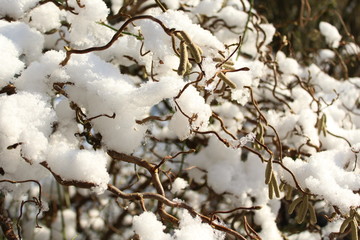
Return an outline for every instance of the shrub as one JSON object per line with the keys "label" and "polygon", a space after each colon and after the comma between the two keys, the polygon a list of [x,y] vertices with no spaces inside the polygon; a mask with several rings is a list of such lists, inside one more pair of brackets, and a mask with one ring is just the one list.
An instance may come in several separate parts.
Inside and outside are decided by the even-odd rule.
{"label": "shrub", "polygon": [[[288,19],[278,13],[280,1],[268,3],[273,7],[264,9],[258,1],[234,0],[173,1],[29,0],[10,1],[0,0],[0,114],[0,171],[1,179],[0,224],[6,239],[178,239],[341,239],[347,236],[358,239],[360,177],[358,159],[360,148],[360,80],[358,68],[360,49],[338,10],[345,9],[327,0],[323,12],[318,3],[301,2],[293,8],[284,8]],[[350,4],[346,12],[358,7]],[[262,14],[266,14],[274,25]]]}

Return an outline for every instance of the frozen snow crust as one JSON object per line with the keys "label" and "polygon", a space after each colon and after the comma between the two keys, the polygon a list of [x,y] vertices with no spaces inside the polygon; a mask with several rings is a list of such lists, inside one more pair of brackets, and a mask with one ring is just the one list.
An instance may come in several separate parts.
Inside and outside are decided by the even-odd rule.
{"label": "frozen snow crust", "polygon": [[[360,150],[360,78],[347,75],[346,63],[359,56],[359,46],[343,37],[342,30],[327,22],[321,20],[318,27],[325,47],[314,52],[314,63],[304,65],[300,55],[287,56],[282,50],[275,52],[270,47],[277,31],[273,25],[262,20],[248,1],[196,1],[150,1],[138,6],[139,14],[129,1],[111,0],[111,12],[103,0],[40,1],[36,0],[0,1],[0,192],[7,205],[20,200],[29,200],[42,210],[46,210],[46,202],[52,202],[53,195],[67,197],[73,201],[80,198],[98,199],[98,207],[90,203],[76,208],[61,209],[50,223],[40,216],[41,229],[35,229],[36,209],[26,209],[28,222],[22,226],[25,239],[56,239],[106,236],[107,226],[119,220],[126,227],[118,230],[122,236],[118,238],[109,230],[111,239],[127,239],[136,233],[141,240],[227,239],[227,235],[241,239],[307,239],[326,239],[330,236],[352,234],[354,240],[358,230],[360,198],[360,169],[358,161]],[[325,226],[318,224],[318,218],[325,215],[333,218]],[[282,225],[302,227],[295,233],[285,229]],[[37,186],[23,183],[28,180],[39,183],[42,192]],[[10,209],[13,218],[17,217],[16,211]],[[336,67],[331,63],[342,60]]]}

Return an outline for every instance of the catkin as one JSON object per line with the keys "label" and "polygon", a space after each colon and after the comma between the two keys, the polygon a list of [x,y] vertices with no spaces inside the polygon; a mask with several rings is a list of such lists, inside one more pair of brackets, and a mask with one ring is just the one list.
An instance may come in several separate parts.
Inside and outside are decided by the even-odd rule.
{"label": "catkin", "polygon": [[283,182],[281,182],[279,186],[280,191],[284,191],[286,186],[287,185]]}
{"label": "catkin", "polygon": [[290,185],[286,185],[285,188],[286,193],[285,198],[287,200],[291,200],[292,196],[293,189]]}
{"label": "catkin", "polygon": [[274,190],[271,184],[269,184],[268,187],[268,195],[269,199],[273,199],[274,191]]}
{"label": "catkin", "polygon": [[354,214],[357,221],[358,222],[360,222],[360,216],[355,210]]}
{"label": "catkin", "polygon": [[302,197],[300,197],[296,199],[290,204],[288,212],[290,213],[288,214],[292,214],[294,211],[297,205],[298,206],[302,201]]}
{"label": "catkin", "polygon": [[213,61],[216,62],[221,62],[225,60],[224,58],[215,57],[214,59],[213,57]]}
{"label": "catkin", "polygon": [[308,198],[309,197],[305,196],[304,195],[302,203],[300,204],[299,211],[297,213],[296,220],[298,224],[300,224],[304,222],[306,215],[308,211],[309,204],[308,203]]}
{"label": "catkin", "polygon": [[314,225],[315,223],[316,225],[317,219],[315,209],[313,205],[312,205],[309,201],[308,206],[310,217],[310,223]]}
{"label": "catkin", "polygon": [[189,60],[188,62],[187,60],[186,71],[190,71],[192,69],[192,65]]}
{"label": "catkin", "polygon": [[235,67],[231,65],[227,64],[227,62],[225,63],[221,66],[225,69],[231,70],[235,70]]}
{"label": "catkin", "polygon": [[277,180],[274,174],[272,174],[272,177],[271,184],[274,190],[275,194],[275,195],[278,199],[280,196],[280,191],[278,185]]}
{"label": "catkin", "polygon": [[220,72],[217,76],[222,80],[230,87],[234,89],[238,86],[237,85],[229,79],[226,77],[224,73]]}
{"label": "catkin", "polygon": [[273,174],[273,169],[272,162],[273,161],[269,160],[266,167],[265,174],[265,184],[269,184]]}
{"label": "catkin", "polygon": [[188,58],[187,46],[185,42],[186,41],[181,41],[180,46],[180,61],[177,73],[179,74],[177,75],[183,76],[185,73],[187,68]]}
{"label": "catkin", "polygon": [[351,234],[352,240],[358,240],[358,224],[356,220],[357,219],[352,219],[352,221],[350,223],[351,230]]}
{"label": "catkin", "polygon": [[347,228],[352,220],[352,218],[350,217],[348,218],[346,218],[341,225],[340,228],[339,232],[342,233],[344,233]]}
{"label": "catkin", "polygon": [[196,63],[200,63],[202,60],[202,55],[201,57],[202,51],[195,43],[194,44],[188,35],[185,32],[181,31],[180,34],[183,39],[187,44],[189,48],[190,53],[191,51],[192,56],[194,59]]}
{"label": "catkin", "polygon": [[[212,59],[214,60],[212,61],[218,62],[222,62],[226,60],[224,58],[220,58],[216,57]],[[234,62],[230,61],[232,60],[228,60],[225,62],[223,63],[231,66],[235,65],[234,64]]]}
{"label": "catkin", "polygon": [[322,131],[325,137],[326,137],[326,127],[327,119],[325,114],[323,114],[322,119]]}
{"label": "catkin", "polygon": [[260,123],[258,128],[257,129],[256,138],[258,141],[258,142],[256,141],[254,145],[257,150],[261,150],[262,149],[262,145],[261,147],[260,143],[263,144],[264,144],[265,140],[264,142],[264,128],[262,124],[263,123]]}

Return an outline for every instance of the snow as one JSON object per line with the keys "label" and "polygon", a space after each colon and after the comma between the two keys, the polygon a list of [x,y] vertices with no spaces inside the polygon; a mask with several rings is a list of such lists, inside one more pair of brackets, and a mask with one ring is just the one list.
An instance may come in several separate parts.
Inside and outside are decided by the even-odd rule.
{"label": "snow", "polygon": [[336,27],[327,22],[322,22],[324,21],[320,22],[319,27],[321,34],[324,36],[327,43],[332,48],[337,48],[339,47],[339,43],[342,37],[339,33]]}
{"label": "snow", "polygon": [[180,229],[176,230],[174,235],[176,240],[190,240],[196,238],[194,239],[205,240],[223,240],[225,236],[225,234],[218,233],[217,231],[214,231],[212,227],[211,227],[207,224],[202,223],[199,217],[193,218],[187,211],[183,211],[181,218],[180,225]]}
{"label": "snow", "polygon": [[[51,226],[53,230],[51,233],[52,238],[57,239],[62,239],[63,235],[64,232],[66,236],[71,239],[76,237],[78,234],[76,231],[76,212],[70,209],[67,209],[63,211],[61,213],[60,209],[57,214],[58,217],[54,221]],[[61,227],[63,222],[65,224],[65,228]],[[63,221],[62,219],[60,216],[63,216]]]}
{"label": "snow", "polygon": [[279,69],[283,74],[292,75],[292,74],[297,75],[301,72],[300,67],[298,63],[295,59],[286,57],[284,53],[280,51],[277,54],[277,59],[279,67]]}
{"label": "snow", "polygon": [[24,23],[18,22],[8,22],[4,20],[0,20],[0,34],[12,41],[16,47],[18,51],[19,55],[25,54],[24,59],[27,64],[35,60],[41,56],[43,46],[44,42],[44,37],[37,31],[31,28]]}
{"label": "snow", "polygon": [[278,230],[275,222],[276,216],[271,210],[272,209],[268,206],[263,206],[260,210],[256,212],[255,217],[254,219],[257,224],[261,225],[262,229],[260,233],[260,237],[264,238],[277,239],[282,239],[281,233]]}
{"label": "snow", "polygon": [[195,7],[194,12],[196,13],[210,16],[215,13],[219,11],[222,5],[222,1],[220,0],[205,0],[203,1],[202,1]]}
{"label": "snow", "polygon": [[[150,178],[147,169],[120,161],[112,164],[107,151],[114,151],[140,158],[152,164],[158,163],[164,156],[194,149],[193,153],[185,153],[162,164],[158,170],[160,182],[164,184],[165,197],[177,204],[185,204],[202,213],[239,207],[259,205],[262,209],[251,212],[252,222],[259,226],[259,235],[264,239],[282,239],[282,235],[276,223],[284,193],[277,199],[270,200],[264,176],[268,159],[274,160],[273,173],[279,183],[284,182],[296,188],[293,176],[277,163],[281,161],[293,173],[302,189],[310,191],[317,210],[330,215],[336,207],[345,216],[351,208],[360,206],[360,181],[359,174],[360,140],[359,93],[360,79],[351,68],[346,72],[339,59],[348,66],[355,66],[360,47],[347,38],[343,39],[336,27],[327,22],[320,22],[319,26],[323,49],[314,49],[311,56],[316,62],[306,63],[298,51],[290,56],[270,44],[277,31],[274,25],[259,17],[254,8],[249,16],[250,2],[245,0],[162,1],[169,8],[165,13],[148,1],[141,6],[142,14],[151,16],[162,22],[168,33],[156,22],[146,19],[137,20],[128,25],[125,33],[106,50],[72,55],[66,64],[60,65],[66,55],[66,49],[80,49],[106,45],[116,32],[105,26],[111,10],[116,14],[126,1],[76,0],[56,1],[74,9],[70,12],[57,6],[53,2],[41,3],[37,0],[0,0],[0,179],[22,180],[29,179],[39,180],[44,197],[49,203],[58,197],[53,185],[60,179],[68,183],[90,185],[91,189],[69,188],[70,198],[97,198],[101,207],[84,205],[79,219],[88,236],[95,239],[126,210],[123,225],[128,226],[122,235],[128,240],[136,233],[142,239],[183,240],[198,239],[224,240],[226,235],[185,210],[176,207],[163,209],[180,220],[179,226],[171,226],[156,213],[156,202],[148,199],[143,200],[147,210],[141,213],[139,206],[119,198],[117,202],[107,194],[108,183],[120,188],[135,180],[139,180],[126,189],[126,194],[134,191],[155,193],[154,184],[137,189]],[[34,221],[23,222],[25,239],[62,239],[63,229],[67,238],[84,237],[82,232],[76,233],[77,213],[72,202],[57,213],[51,225],[34,230]],[[18,213],[14,206],[22,200],[31,199],[40,192],[29,184],[0,183],[2,191],[7,194],[6,206],[13,217]],[[196,62],[189,51],[190,72],[181,76],[177,74],[180,59],[177,53],[181,38],[169,35],[183,30],[202,53]],[[339,229],[343,216],[337,216],[336,220],[321,228],[322,236],[305,230],[287,237],[290,239],[324,239]],[[240,35],[243,43],[229,59],[235,70],[247,67],[248,71],[228,71],[216,58],[226,59],[235,51]],[[231,225],[227,218],[229,214],[220,216],[216,223],[243,233],[239,221]],[[263,129],[261,137],[269,148],[265,150],[254,143],[261,125]],[[237,87],[229,89],[216,75],[221,72]],[[25,217],[35,219],[32,209],[27,207]],[[124,18],[111,27],[119,29],[124,22]],[[282,160],[280,156],[278,140],[283,145]],[[211,194],[219,196],[218,201],[210,201]],[[254,95],[251,102],[249,87]],[[132,11],[130,5],[123,11]],[[65,192],[59,184],[61,195]]]}
{"label": "snow", "polygon": [[224,6],[226,7],[222,8],[218,14],[218,16],[222,19],[230,26],[236,26],[241,29],[244,29],[248,16],[245,12],[238,10],[230,6]]}
{"label": "snow", "polygon": [[0,58],[0,85],[1,87],[5,86],[8,82],[10,82],[15,74],[19,74],[21,70],[23,70],[24,66],[25,66],[23,62],[19,59],[20,54],[19,50],[16,46],[11,40],[6,37],[2,35],[0,35],[0,50],[2,53],[2,58]]}
{"label": "snow", "polygon": [[174,194],[179,192],[185,189],[189,185],[187,181],[182,178],[178,177],[178,179],[177,177],[173,183],[172,182],[171,192],[174,193]]}
{"label": "snow", "polygon": [[319,52],[319,54],[320,58],[324,61],[333,59],[335,56],[335,54],[332,50],[328,49],[321,49]]}
{"label": "snow", "polygon": [[[354,157],[350,149],[340,149],[338,150],[329,150],[313,154],[307,162],[302,161],[299,159],[295,161],[289,158],[284,158],[283,160],[285,165],[296,174],[299,183],[304,189],[307,188],[312,192],[326,199],[329,204],[338,206],[340,210],[345,212],[352,206],[358,206],[360,203],[360,197],[352,191],[359,188],[359,175],[355,172],[344,170],[344,165]],[[283,172],[286,181],[293,184],[293,181],[288,174]]]}
{"label": "snow", "polygon": [[52,139],[51,143],[50,141],[49,153],[47,157],[47,163],[49,168],[56,174],[60,176],[65,180],[71,181],[73,180],[83,182],[88,182],[94,184],[98,193],[104,192],[107,188],[107,184],[110,180],[109,175],[106,168],[107,161],[107,157],[106,153],[102,151],[86,150],[77,150],[72,146],[65,142],[61,142],[56,139]]}
{"label": "snow", "polygon": [[[189,17],[182,11],[177,11],[169,10],[164,13],[156,14],[154,16],[161,20],[168,29],[173,28],[179,31],[183,30],[187,33],[192,41],[199,46],[203,50],[204,54],[209,53],[213,54],[214,50],[223,50],[223,44],[217,39],[208,31],[201,28],[199,25],[193,24]],[[171,41],[171,37],[167,35],[159,24],[154,22],[150,20],[140,20],[136,22],[141,28],[142,33],[148,41],[144,43],[146,50],[150,50],[155,55],[152,57],[162,59],[168,55],[173,55],[175,54],[172,47]]]}
{"label": "snow", "polygon": [[352,55],[358,55],[360,52],[360,47],[354,43],[350,42],[351,43],[347,43],[344,47],[343,51],[345,54]]}
{"label": "snow", "polygon": [[135,216],[133,219],[133,227],[135,232],[139,235],[142,240],[151,240],[155,239],[162,240],[170,240],[171,238],[169,234],[165,234],[163,231],[165,228],[160,221],[158,221],[155,214],[151,212],[144,212],[139,216]]}
{"label": "snow", "polygon": [[261,47],[262,51],[266,50],[266,45],[270,43],[272,40],[276,30],[274,26],[271,24],[259,24],[258,28],[259,27],[264,31],[256,31],[253,26],[251,26],[252,24],[250,25],[252,30],[247,30],[243,40],[243,44],[241,48],[242,52],[243,52],[250,55],[254,57],[258,55],[257,44],[263,42],[263,44]]}
{"label": "snow", "polygon": [[104,2],[100,0],[82,0],[81,4],[85,6],[84,8],[79,7],[75,0],[69,1],[69,6],[73,7],[77,15],[67,12],[67,21],[71,24],[71,28],[69,34],[69,39],[75,47],[86,48],[106,44],[111,38],[113,34],[112,30],[102,26],[98,23],[106,20],[109,10]]}
{"label": "snow", "polygon": [[39,163],[45,160],[48,144],[48,137],[51,132],[51,124],[55,119],[55,115],[45,97],[37,94],[23,92],[9,97],[3,96],[0,97],[0,113],[2,117],[0,120],[0,138],[1,145],[0,154],[2,157],[1,165],[8,177],[17,179],[29,177],[32,178],[44,177],[43,173],[40,174],[39,169],[40,167],[35,164],[33,167],[34,169],[30,171],[28,165],[23,159],[19,159],[18,149],[8,150],[7,147],[20,142],[22,144],[17,148],[22,149],[22,155],[32,163]]}
{"label": "snow", "polygon": [[61,24],[61,20],[65,13],[66,12],[62,11],[52,3],[48,2],[50,3],[43,4],[35,8],[27,15],[28,21],[30,26],[35,28],[39,31],[44,33],[49,31],[53,29],[57,29],[60,28]]}
{"label": "snow", "polygon": [[161,222],[157,220],[156,216],[151,212],[145,212],[140,215],[133,218],[133,228],[135,232],[139,235],[141,240],[151,240],[155,238],[161,240],[190,240],[195,238],[201,240],[223,240],[226,235],[215,230],[207,224],[202,223],[199,217],[193,218],[187,211],[183,210],[181,214],[180,219],[180,224],[179,229],[176,229],[173,236],[169,234],[163,232],[165,226]]}
{"label": "snow", "polygon": [[[210,106],[205,103],[204,98],[200,96],[198,92],[193,86],[189,86],[183,92],[180,97],[176,101],[180,108],[179,110],[177,106],[174,106],[177,110],[172,118],[170,122],[169,128],[176,133],[179,139],[183,140],[187,138],[192,134],[192,130],[201,131],[206,130],[211,113]],[[181,113],[184,112],[188,117],[185,116]]]}
{"label": "snow", "polygon": [[26,12],[33,7],[40,1],[38,0],[19,0],[15,1],[11,0],[0,0],[0,7],[1,5],[0,12],[0,16],[1,18],[6,17],[10,17],[16,19],[23,17]]}

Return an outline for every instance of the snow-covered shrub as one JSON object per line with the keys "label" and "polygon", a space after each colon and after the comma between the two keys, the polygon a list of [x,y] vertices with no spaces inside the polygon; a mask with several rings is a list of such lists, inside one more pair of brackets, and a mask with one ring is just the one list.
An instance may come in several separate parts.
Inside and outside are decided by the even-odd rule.
{"label": "snow-covered shrub", "polygon": [[[349,68],[359,63],[359,47],[347,29],[322,18],[299,18],[298,25],[303,28],[308,20],[316,23],[317,47],[312,53],[292,52],[290,35],[283,35],[254,8],[252,1],[242,0],[143,1],[61,0],[0,0],[0,224],[6,239],[169,239],[179,240],[202,239],[332,239],[348,235],[357,240],[360,199],[360,169],[358,161],[360,150],[360,77]],[[309,15],[309,6],[304,6]],[[17,218],[17,227],[12,223]]]}

